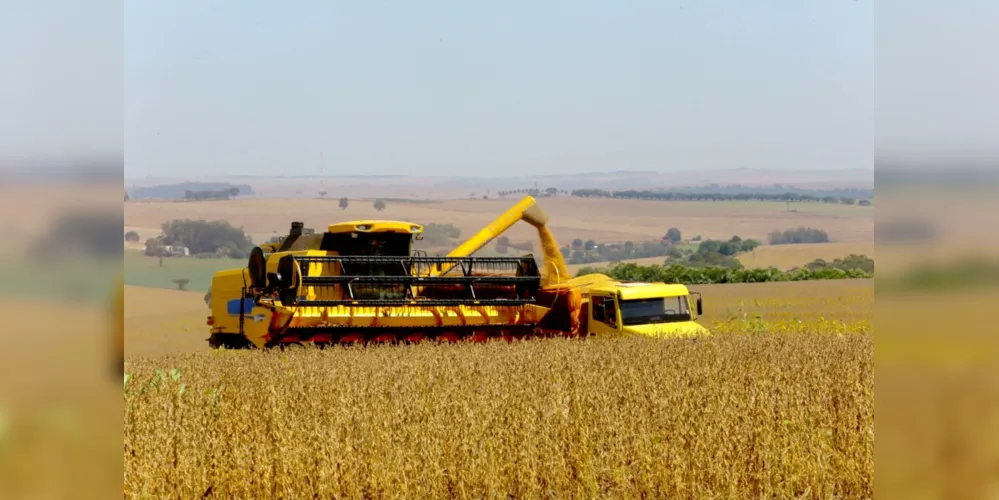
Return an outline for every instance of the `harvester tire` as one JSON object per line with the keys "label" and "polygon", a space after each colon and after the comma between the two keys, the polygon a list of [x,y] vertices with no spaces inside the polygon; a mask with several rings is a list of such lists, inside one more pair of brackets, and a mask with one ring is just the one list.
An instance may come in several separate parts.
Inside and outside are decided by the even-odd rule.
{"label": "harvester tire", "polygon": [[243,336],[238,334],[212,333],[208,340],[210,347],[214,349],[224,348],[227,349],[246,349],[251,347],[253,345]]}

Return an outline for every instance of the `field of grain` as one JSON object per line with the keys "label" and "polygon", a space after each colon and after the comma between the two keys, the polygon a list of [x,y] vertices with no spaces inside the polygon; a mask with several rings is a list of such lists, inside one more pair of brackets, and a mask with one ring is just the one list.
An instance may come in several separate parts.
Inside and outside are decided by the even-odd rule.
{"label": "field of grain", "polygon": [[256,352],[211,351],[207,347],[203,293],[126,287],[125,492],[128,498],[175,496],[219,498],[284,497],[527,497],[870,497],[873,493],[873,387],[872,280],[699,286],[707,308],[701,321],[717,332],[712,338],[688,341],[624,338],[482,344],[395,346]]}
{"label": "field of grain", "polygon": [[843,243],[839,242],[804,244],[772,245],[763,245],[751,252],[738,255],[738,260],[747,268],[761,268],[774,267],[784,270],[803,266],[817,259],[823,259],[830,262],[838,258],[843,258],[851,254],[866,255],[874,259],[875,253],[875,243],[871,242],[857,242]]}
{"label": "field of grain", "polygon": [[127,498],[179,496],[183,498],[346,497],[478,498],[511,495],[518,498],[559,497],[725,497],[868,498],[873,495],[873,335],[839,337],[801,331],[802,335],[725,336],[694,342],[659,342],[649,339],[604,339],[483,345],[387,347],[279,352],[220,352],[171,358],[167,364],[139,359],[126,363],[124,451],[126,457],[124,487]]}
{"label": "field of grain", "polygon": [[[566,197],[539,198],[539,205],[550,215],[550,227],[560,243],[565,244],[576,238],[591,239],[602,242],[642,241],[661,238],[669,227],[678,227],[688,238],[700,234],[703,238],[727,239],[735,234],[764,241],[771,231],[805,225],[825,230],[835,242],[873,242],[874,228],[874,207],[820,204],[803,204],[794,212],[788,212],[784,203],[768,202],[677,202]],[[451,223],[462,229],[462,237],[468,237],[514,204],[520,198],[510,197],[505,199],[475,200],[446,200],[416,203],[389,202],[385,211],[375,211],[370,200],[354,199],[346,210],[339,210],[336,199],[277,199],[255,198],[203,202],[135,201],[124,204],[124,230],[136,229],[145,237],[164,222],[173,219],[223,219],[243,228],[259,243],[276,234],[286,234],[292,220],[302,220],[307,227],[322,228],[334,222],[362,219],[399,219],[422,223]],[[537,240],[536,230],[525,223],[519,223],[506,233],[513,241]]]}

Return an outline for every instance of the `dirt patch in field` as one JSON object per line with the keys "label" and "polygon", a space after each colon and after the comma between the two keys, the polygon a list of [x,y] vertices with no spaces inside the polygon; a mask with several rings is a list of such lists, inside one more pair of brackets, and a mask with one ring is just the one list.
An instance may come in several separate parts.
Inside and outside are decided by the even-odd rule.
{"label": "dirt patch in field", "polygon": [[205,320],[210,312],[204,301],[204,293],[126,286],[125,291],[125,334],[126,356],[192,352],[208,349],[207,338],[210,332]]}

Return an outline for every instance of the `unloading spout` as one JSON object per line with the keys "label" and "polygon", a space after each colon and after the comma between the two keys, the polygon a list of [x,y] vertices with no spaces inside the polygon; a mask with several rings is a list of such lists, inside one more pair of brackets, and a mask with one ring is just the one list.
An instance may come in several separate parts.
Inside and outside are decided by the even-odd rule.
{"label": "unloading spout", "polygon": [[[546,267],[544,285],[557,284],[569,278],[563,257],[551,232],[547,227],[549,217],[537,204],[536,200],[531,196],[526,196],[515,205],[506,211],[448,254],[447,257],[468,257],[480,249],[514,225],[517,221],[522,220],[537,228],[542,245]],[[438,271],[443,274],[449,270],[450,265]]]}
{"label": "unloading spout", "polygon": [[491,222],[482,229],[449,253],[446,257],[467,257],[479,250],[492,240],[500,235],[520,220],[524,220],[534,226],[539,228],[545,226],[548,221],[548,217],[541,208],[536,205],[536,200],[530,196],[526,196],[519,202]]}

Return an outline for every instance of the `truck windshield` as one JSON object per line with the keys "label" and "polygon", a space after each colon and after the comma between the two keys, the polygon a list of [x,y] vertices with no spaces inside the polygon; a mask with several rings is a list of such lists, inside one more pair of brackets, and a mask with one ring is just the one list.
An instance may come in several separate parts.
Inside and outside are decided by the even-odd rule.
{"label": "truck windshield", "polygon": [[653,324],[679,322],[692,320],[686,295],[679,297],[671,297],[621,301],[620,308],[623,325]]}

